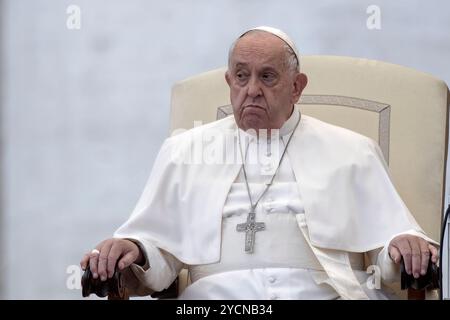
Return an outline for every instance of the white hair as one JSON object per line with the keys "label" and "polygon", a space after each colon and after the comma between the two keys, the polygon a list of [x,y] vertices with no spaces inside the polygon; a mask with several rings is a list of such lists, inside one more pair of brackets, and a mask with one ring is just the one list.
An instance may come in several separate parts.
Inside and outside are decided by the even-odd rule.
{"label": "white hair", "polygon": [[[288,44],[284,43],[283,46],[284,49],[286,54],[285,60],[285,64],[288,70],[292,72],[297,72],[300,68],[300,61],[298,61],[297,57],[293,50]],[[239,40],[246,35],[250,33],[258,32],[262,32],[267,33],[266,31],[258,30],[251,30],[238,38],[232,43],[229,49],[228,56],[228,68],[230,68],[231,58],[232,55],[236,45]]]}

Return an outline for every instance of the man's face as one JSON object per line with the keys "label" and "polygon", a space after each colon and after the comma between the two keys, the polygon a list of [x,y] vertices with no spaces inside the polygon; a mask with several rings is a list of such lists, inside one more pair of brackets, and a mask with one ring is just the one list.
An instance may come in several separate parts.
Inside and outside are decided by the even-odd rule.
{"label": "man's face", "polygon": [[230,96],[235,119],[239,127],[244,130],[252,129],[256,130],[263,129],[279,129],[292,113],[293,106],[299,98],[303,89],[306,85],[307,80],[305,75],[290,69],[287,64],[287,55],[284,42],[273,34],[262,32],[248,33],[238,40],[230,58],[230,64],[225,76],[230,89]]}

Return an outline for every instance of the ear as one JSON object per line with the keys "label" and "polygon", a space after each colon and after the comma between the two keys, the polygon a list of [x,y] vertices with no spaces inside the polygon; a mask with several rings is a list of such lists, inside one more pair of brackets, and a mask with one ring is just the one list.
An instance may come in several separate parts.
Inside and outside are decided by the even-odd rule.
{"label": "ear", "polygon": [[225,73],[225,78],[227,83],[231,88],[231,82],[230,73],[228,69]]}
{"label": "ear", "polygon": [[294,86],[293,97],[292,95],[293,100],[293,104],[297,103],[297,102],[301,95],[308,82],[308,79],[306,75],[307,74],[299,73],[295,76]]}

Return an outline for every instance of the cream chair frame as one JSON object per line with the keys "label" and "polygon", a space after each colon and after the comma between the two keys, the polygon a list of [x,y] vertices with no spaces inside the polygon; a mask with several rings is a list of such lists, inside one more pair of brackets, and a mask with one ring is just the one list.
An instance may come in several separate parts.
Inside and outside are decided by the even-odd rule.
{"label": "cream chair frame", "polygon": [[[308,76],[308,84],[298,102],[301,112],[333,124],[344,127],[365,135],[377,141],[389,166],[390,175],[400,195],[418,222],[430,237],[439,242],[441,221],[444,208],[448,133],[448,117],[450,98],[449,90],[445,82],[428,74],[409,68],[384,62],[359,58],[331,56],[304,56],[301,60],[302,72]],[[181,81],[173,85],[171,103],[170,130],[191,128],[200,123],[204,124],[232,114],[229,96],[229,89],[224,78],[226,68],[222,67]],[[187,284],[185,279],[180,282]]]}

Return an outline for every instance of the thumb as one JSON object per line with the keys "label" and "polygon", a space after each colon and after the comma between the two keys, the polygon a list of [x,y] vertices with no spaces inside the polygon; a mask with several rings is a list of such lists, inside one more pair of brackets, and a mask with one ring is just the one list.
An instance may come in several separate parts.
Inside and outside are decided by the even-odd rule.
{"label": "thumb", "polygon": [[389,250],[389,254],[392,260],[396,263],[400,262],[401,258],[401,254],[399,250],[396,247],[392,246],[391,247]]}
{"label": "thumb", "polygon": [[118,264],[119,270],[122,270],[129,266],[135,261],[137,257],[135,252],[131,251],[127,253],[120,259]]}
{"label": "thumb", "polygon": [[431,253],[431,259],[433,263],[437,263],[440,257],[439,258],[439,253],[438,249],[431,244],[429,244],[428,247]]}

